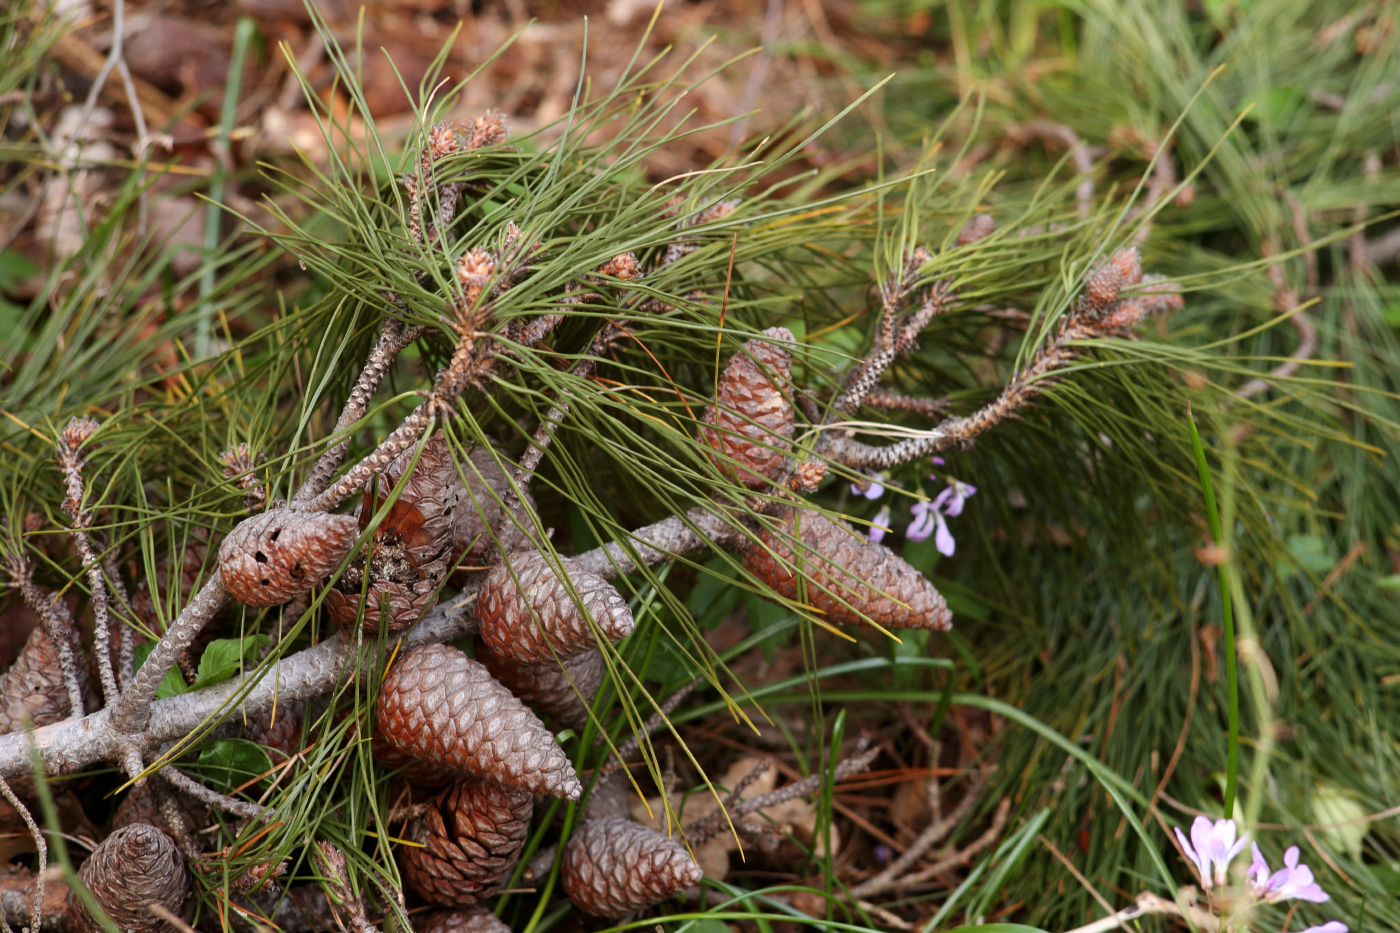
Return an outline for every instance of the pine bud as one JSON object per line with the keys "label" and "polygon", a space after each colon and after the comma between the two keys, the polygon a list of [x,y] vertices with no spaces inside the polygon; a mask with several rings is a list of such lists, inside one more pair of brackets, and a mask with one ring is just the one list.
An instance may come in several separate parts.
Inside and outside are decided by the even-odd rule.
{"label": "pine bud", "polygon": [[576,800],[583,790],[572,765],[549,731],[521,701],[493,679],[485,667],[458,650],[442,645],[424,645],[409,652],[388,671],[378,699],[376,729],[392,748],[417,759],[493,780],[503,785]]}
{"label": "pine bud", "polygon": [[[923,628],[943,631],[951,628],[951,615],[942,596],[925,577],[882,544],[872,542],[816,511],[791,509],[774,528],[765,528],[744,555],[744,567],[784,599],[803,601],[818,611],[827,622],[838,624],[875,623],[887,629]],[[801,549],[797,549],[793,537],[800,539]]]}
{"label": "pine bud", "polygon": [[599,266],[596,270],[597,274],[614,278],[623,281],[634,281],[643,277],[638,260],[635,253],[629,252],[619,255]]}
{"label": "pine bud", "polygon": [[61,665],[58,645],[42,627],[35,626],[11,668],[0,677],[0,734],[24,731],[31,723],[35,729],[69,717],[71,707]]}
{"label": "pine bud", "polygon": [[[701,419],[708,427],[701,427],[697,438],[716,452],[710,456],[723,471],[749,487],[762,487],[782,470],[793,431],[793,410],[789,400],[791,356],[786,347],[766,340],[752,339],[746,342],[743,352],[735,353],[722,374],[717,387],[716,402],[705,409]],[[795,338],[785,327],[765,329],[764,334],[774,341],[790,342]]]}
{"label": "pine bud", "polygon": [[425,171],[429,170],[435,162],[455,153],[463,151],[467,146],[468,138],[459,124],[453,122],[443,121],[434,124],[428,131],[426,144],[422,156],[422,163]]}
{"label": "pine bud", "polygon": [[406,834],[407,840],[421,845],[401,847],[399,853],[406,881],[426,900],[444,906],[471,906],[490,894],[506,880],[526,840],[533,807],[533,796],[529,791],[505,788],[491,781],[469,780],[458,784],[439,796],[426,814],[412,823]]}
{"label": "pine bud", "polygon": [[492,447],[478,446],[469,450],[461,471],[467,482],[466,496],[457,514],[453,534],[453,561],[460,559],[460,571],[452,576],[454,585],[463,586],[471,573],[498,564],[502,555],[531,546],[528,533],[534,526],[535,503],[528,491],[524,491],[515,516],[504,518],[504,505],[512,495],[510,479]]}
{"label": "pine bud", "polygon": [[605,665],[602,653],[597,647],[560,662],[553,660],[530,664],[515,663],[503,658],[482,641],[479,645],[476,655],[496,679],[539,715],[551,717],[559,724],[580,730],[587,724],[590,708],[604,677]]}
{"label": "pine bud", "polygon": [[509,130],[503,112],[493,108],[476,117],[471,125],[467,142],[468,148],[476,149],[505,142],[509,136]]}
{"label": "pine bud", "polygon": [[465,909],[443,910],[434,912],[416,926],[416,933],[511,933],[510,928],[488,909],[482,905]]}
{"label": "pine bud", "polygon": [[[175,933],[175,927],[148,911],[148,905],[158,904],[178,916],[182,915],[189,888],[189,880],[183,856],[173,840],[154,826],[135,824],[118,829],[99,845],[79,869],[79,877],[119,928],[128,933]],[[82,933],[96,933],[103,928],[71,894],[76,928]]]}
{"label": "pine bud", "polygon": [[299,511],[279,507],[243,520],[226,536],[219,549],[220,574],[225,588],[238,601],[251,606],[275,606],[306,593],[335,569],[348,553],[358,534],[355,516]]}
{"label": "pine bud", "polygon": [[559,559],[568,578],[562,578],[551,561],[540,551],[516,552],[494,568],[483,583],[477,605],[480,637],[499,658],[518,664],[552,662],[557,657],[570,657],[598,645],[590,619],[606,639],[618,641],[633,630],[633,621],[628,604],[607,580],[589,571],[571,567],[567,560]]}
{"label": "pine bud", "polygon": [[605,918],[619,918],[659,903],[675,893],[700,882],[704,874],[679,841],[623,818],[589,820],[575,830],[564,849],[561,865],[561,879],[564,892],[576,906],[588,913]]}

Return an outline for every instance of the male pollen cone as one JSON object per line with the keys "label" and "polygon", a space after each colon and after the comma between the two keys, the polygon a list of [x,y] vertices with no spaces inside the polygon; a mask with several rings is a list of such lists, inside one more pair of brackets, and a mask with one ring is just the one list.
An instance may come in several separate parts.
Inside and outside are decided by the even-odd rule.
{"label": "male pollen cone", "polygon": [[441,910],[428,915],[426,919],[417,924],[415,933],[511,933],[510,928],[485,906],[478,906],[473,908]]}
{"label": "male pollen cone", "polygon": [[607,580],[596,574],[571,565],[566,559],[559,559],[568,578],[563,580],[550,559],[538,551],[516,552],[494,568],[484,581],[478,601],[479,636],[499,658],[515,663],[539,663],[572,656],[597,647],[598,643],[589,622],[590,617],[607,640],[618,641],[633,630],[634,624],[628,603]]}
{"label": "male pollen cone", "polygon": [[424,899],[442,906],[468,907],[494,892],[508,877],[527,838],[533,807],[533,795],[528,791],[503,787],[493,782],[473,779],[461,782],[440,795],[424,816],[411,823],[405,838],[420,845],[402,847],[399,852],[406,880]]}
{"label": "male pollen cone", "polygon": [[484,666],[455,648],[437,644],[418,647],[397,661],[385,677],[377,705],[376,729],[391,748],[427,763],[443,765],[508,786],[575,800],[583,791],[571,762],[538,717],[494,678]]}
{"label": "male pollen cone", "polygon": [[[759,488],[778,475],[784,464],[793,431],[793,411],[790,401],[791,355],[784,345],[755,338],[746,342],[742,351],[733,355],[718,381],[715,404],[708,405],[701,417],[706,426],[698,431],[698,439],[716,452],[710,456],[721,469],[749,487]],[[787,328],[773,327],[763,333],[774,340],[790,343],[795,339]]]}
{"label": "male pollen cone", "polygon": [[[189,887],[189,879],[183,856],[173,840],[157,828],[144,824],[132,824],[116,830],[99,845],[79,869],[78,876],[119,928],[128,933],[176,933],[176,928],[147,909],[150,904],[158,904],[177,916],[182,916]],[[82,902],[71,894],[75,924],[80,933],[97,933],[103,929],[88,913]]]}
{"label": "male pollen cone", "polygon": [[502,657],[483,641],[478,646],[476,657],[496,679],[539,715],[552,717],[559,724],[579,730],[587,724],[590,706],[602,682],[605,670],[602,652],[596,647],[569,658],[533,663],[516,663]]}
{"label": "male pollen cone", "polygon": [[816,511],[789,509],[773,529],[766,526],[744,554],[744,566],[783,599],[805,602],[820,612],[826,621],[837,624],[876,624],[888,629],[917,629],[950,630],[952,616],[943,597],[923,575],[887,548]]}
{"label": "male pollen cone", "polygon": [[219,548],[219,569],[224,588],[240,603],[261,607],[279,605],[307,592],[326,577],[347,555],[358,534],[358,525],[354,516],[302,511],[281,508],[269,510],[244,520],[225,537]]}
{"label": "male pollen cone", "polygon": [[561,865],[561,879],[564,892],[576,906],[588,913],[605,918],[619,918],[659,903],[676,892],[699,883],[704,874],[679,841],[624,818],[591,819],[576,828],[564,849]]}

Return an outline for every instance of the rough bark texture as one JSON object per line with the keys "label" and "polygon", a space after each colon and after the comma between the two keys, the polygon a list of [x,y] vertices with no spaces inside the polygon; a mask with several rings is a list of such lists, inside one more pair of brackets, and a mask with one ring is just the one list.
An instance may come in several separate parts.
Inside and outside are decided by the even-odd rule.
{"label": "rough bark texture", "polygon": [[779,596],[811,605],[828,622],[839,624],[877,624],[885,628],[948,630],[952,617],[941,594],[921,574],[887,548],[856,534],[844,525],[814,511],[792,509],[774,529],[765,529],[745,554],[743,565]]}
{"label": "rough bark texture", "polygon": [[[733,356],[720,377],[716,391],[716,402],[705,409],[702,418],[706,425],[698,432],[698,439],[716,452],[712,457],[720,468],[751,488],[763,487],[783,470],[793,431],[790,378],[791,356],[786,347],[765,340],[751,339]],[[765,329],[764,334],[774,340],[790,344],[795,338],[785,327]]]}
{"label": "rough bark texture", "polygon": [[232,597],[248,605],[261,607],[278,605],[307,592],[326,577],[344,558],[356,539],[358,528],[354,516],[273,509],[245,520],[225,537],[219,548],[220,575],[224,586]]}
{"label": "rough bark texture", "polygon": [[496,890],[506,880],[528,836],[534,796],[528,791],[507,788],[486,780],[471,780],[460,783],[439,796],[431,809],[408,828],[406,839],[422,845],[400,847],[399,854],[406,880],[423,898],[441,906],[464,907],[473,905]]}
{"label": "rough bark texture", "polygon": [[512,554],[489,574],[483,585],[477,612],[481,638],[498,657],[519,664],[551,662],[597,648],[597,634],[614,642],[633,631],[633,619],[625,599],[602,577],[562,560],[564,575],[558,572],[550,559],[537,550]]}
{"label": "rough bark texture", "polygon": [[582,910],[599,917],[619,918],[658,903],[675,893],[700,882],[704,875],[679,841],[626,819],[608,818],[587,821],[574,832],[564,850],[561,865],[562,886],[569,899]]}

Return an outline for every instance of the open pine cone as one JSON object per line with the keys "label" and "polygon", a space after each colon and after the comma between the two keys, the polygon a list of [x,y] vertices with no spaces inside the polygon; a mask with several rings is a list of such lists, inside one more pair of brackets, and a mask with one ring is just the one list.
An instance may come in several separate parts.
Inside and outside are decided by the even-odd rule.
{"label": "open pine cone", "polygon": [[424,898],[438,905],[462,907],[475,904],[505,882],[527,838],[533,807],[533,795],[527,791],[506,788],[491,781],[468,779],[441,794],[426,815],[414,821],[408,829],[405,838],[420,845],[402,847],[399,851],[406,881]]}
{"label": "open pine cone", "polygon": [[562,886],[570,901],[586,912],[603,918],[619,918],[659,903],[675,893],[700,882],[704,874],[679,841],[624,818],[591,819],[576,829],[564,849],[561,865]]}
{"label": "open pine cone", "polygon": [[579,798],[583,789],[569,759],[539,718],[508,690],[492,678],[485,667],[458,650],[444,645],[426,645],[410,651],[387,672],[378,701],[376,730],[394,751],[425,762],[496,781],[505,786],[571,799]]}
{"label": "open pine cone", "polygon": [[563,580],[549,557],[538,551],[514,552],[492,570],[483,584],[478,603],[479,636],[500,659],[518,664],[536,664],[571,657],[598,646],[590,618],[604,637],[616,642],[633,630],[633,619],[626,601],[608,581],[592,572],[571,566],[567,559],[559,559],[568,578]]}
{"label": "open pine cone", "polygon": [[223,584],[233,598],[247,605],[262,607],[279,605],[308,592],[340,564],[356,540],[358,527],[354,516],[278,508],[245,519],[225,537],[219,548],[219,568]]}
{"label": "open pine cone", "polygon": [[[149,912],[148,905],[157,904],[182,917],[189,888],[189,879],[183,856],[174,841],[161,830],[146,824],[133,824],[117,830],[99,845],[79,869],[79,877],[119,928],[130,933],[177,933],[175,926]],[[80,933],[98,933],[102,928],[74,896],[73,907],[76,927]]]}
{"label": "open pine cone", "polygon": [[[836,624],[867,624],[872,622],[888,629],[924,628],[944,631],[951,628],[951,615],[942,596],[923,575],[887,548],[853,532],[850,528],[814,510],[788,509],[775,528],[765,528],[745,553],[744,566],[769,588],[785,599],[805,602],[821,613],[826,621]],[[794,537],[802,543],[800,549],[795,546]]]}
{"label": "open pine cone", "polygon": [[[754,338],[746,342],[743,351],[734,354],[718,380],[715,404],[706,407],[701,419],[707,426],[700,429],[697,438],[714,450],[712,458],[723,471],[736,477],[740,483],[756,488],[764,486],[782,471],[793,431],[794,415],[790,399],[791,354],[784,345]],[[773,327],[763,332],[775,341],[791,343],[795,338],[787,328]]]}

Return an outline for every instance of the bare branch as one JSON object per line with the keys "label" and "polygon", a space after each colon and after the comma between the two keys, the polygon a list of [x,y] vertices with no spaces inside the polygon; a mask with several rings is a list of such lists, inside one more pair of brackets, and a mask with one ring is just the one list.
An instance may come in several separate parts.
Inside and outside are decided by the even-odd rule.
{"label": "bare branch", "polygon": [[[45,875],[47,868],[47,842],[28,809],[4,779],[0,777],[0,794],[18,814],[33,837],[37,853],[38,871],[35,877],[35,886],[28,933],[40,933],[44,898]],[[4,921],[4,917],[0,914],[0,921]]]}
{"label": "bare branch", "polygon": [[172,766],[165,766],[157,773],[174,788],[210,806],[243,818],[254,818],[275,812],[264,806],[224,795],[205,786]]}

